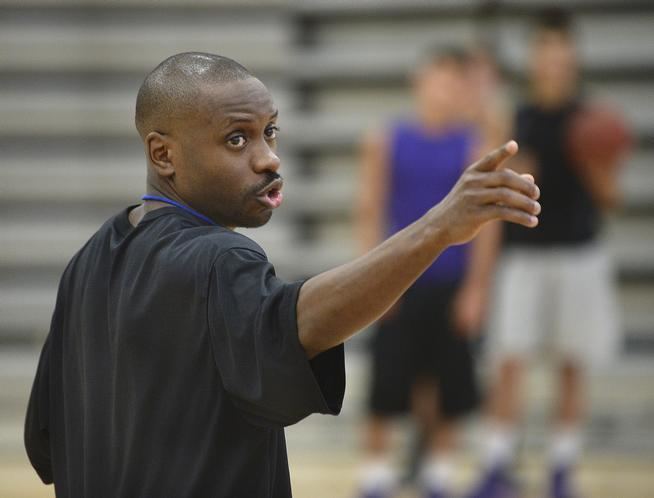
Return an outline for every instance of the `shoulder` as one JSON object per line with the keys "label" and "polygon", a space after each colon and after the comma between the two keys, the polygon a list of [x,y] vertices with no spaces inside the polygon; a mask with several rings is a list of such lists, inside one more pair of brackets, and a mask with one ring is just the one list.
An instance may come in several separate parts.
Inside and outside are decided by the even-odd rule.
{"label": "shoulder", "polygon": [[235,231],[224,229],[219,230],[213,230],[197,240],[210,248],[216,259],[229,252],[239,251],[255,253],[263,259],[267,259],[266,253],[262,247],[253,240],[246,236]]}
{"label": "shoulder", "polygon": [[362,143],[365,148],[373,148],[376,150],[380,150],[388,149],[391,143],[399,136],[409,133],[415,133],[416,125],[410,119],[404,118],[396,118],[383,125],[372,128],[364,133]]}
{"label": "shoulder", "polygon": [[361,144],[364,153],[378,152],[380,151],[387,150],[390,139],[393,133],[391,128],[386,126],[382,127],[378,127],[371,129],[364,133]]}
{"label": "shoulder", "polygon": [[[135,241],[138,246],[135,250],[140,254],[147,253],[150,260],[155,261],[172,274],[178,276],[179,272],[190,275],[195,273],[191,269],[196,269],[196,273],[202,275],[214,265],[217,260],[227,253],[239,250],[246,251],[261,259],[266,259],[266,255],[263,249],[254,241],[245,235],[220,226],[194,225],[179,227],[176,223],[171,229],[152,235],[144,233]],[[151,227],[152,231],[157,228]]]}
{"label": "shoulder", "polygon": [[171,235],[159,249],[154,257],[161,263],[162,275],[175,281],[177,286],[180,282],[204,280],[208,275],[212,275],[214,270],[218,268],[235,272],[254,261],[264,263],[268,262],[265,252],[256,242],[242,234],[220,227],[212,227],[205,226],[186,229],[176,234]]}
{"label": "shoulder", "polygon": [[117,242],[117,237],[120,231],[122,218],[126,217],[127,210],[124,210],[119,213],[109,218],[92,234],[78,250],[69,261],[68,265],[65,269],[64,274],[70,272],[80,261],[88,257],[95,258],[98,252],[108,247]]}
{"label": "shoulder", "polygon": [[106,254],[115,242],[117,228],[120,224],[121,217],[128,211],[124,210],[119,213],[109,218],[94,232],[74,254],[69,260],[60,276],[58,291],[60,297],[64,296],[68,291],[74,287],[76,282],[81,278],[85,278],[94,272],[94,270],[101,261],[106,261]]}

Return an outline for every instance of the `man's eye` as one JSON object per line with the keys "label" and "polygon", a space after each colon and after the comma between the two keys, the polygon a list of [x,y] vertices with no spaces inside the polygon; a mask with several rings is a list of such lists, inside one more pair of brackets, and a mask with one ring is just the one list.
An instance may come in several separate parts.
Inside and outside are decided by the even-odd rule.
{"label": "man's eye", "polygon": [[236,135],[229,138],[228,141],[229,144],[235,147],[240,147],[244,146],[246,141],[244,136],[242,135]]}
{"label": "man's eye", "polygon": [[266,128],[265,133],[266,138],[270,139],[274,139],[277,138],[277,134],[279,130],[280,129],[276,126],[268,126],[270,127]]}

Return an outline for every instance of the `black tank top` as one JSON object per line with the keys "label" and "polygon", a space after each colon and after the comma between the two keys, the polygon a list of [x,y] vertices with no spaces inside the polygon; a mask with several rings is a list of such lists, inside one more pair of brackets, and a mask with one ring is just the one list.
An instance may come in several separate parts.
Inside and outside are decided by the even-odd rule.
{"label": "black tank top", "polygon": [[537,181],[541,190],[541,198],[542,212],[539,217],[539,226],[534,229],[528,229],[514,224],[505,224],[505,243],[512,246],[568,246],[584,244],[594,240],[598,231],[601,214],[578,175],[565,150],[565,136],[570,119],[579,106],[579,101],[573,101],[558,109],[541,109],[531,104],[524,105],[518,109],[515,124],[515,135],[522,151],[530,153],[537,162]]}

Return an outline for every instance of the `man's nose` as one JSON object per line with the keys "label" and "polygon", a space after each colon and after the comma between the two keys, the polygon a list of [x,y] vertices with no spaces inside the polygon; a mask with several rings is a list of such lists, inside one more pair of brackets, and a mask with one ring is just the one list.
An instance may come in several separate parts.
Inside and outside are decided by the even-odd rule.
{"label": "man's nose", "polygon": [[264,143],[258,149],[254,158],[254,170],[258,173],[263,173],[268,171],[276,173],[279,169],[281,163],[279,158],[273,149],[266,143]]}

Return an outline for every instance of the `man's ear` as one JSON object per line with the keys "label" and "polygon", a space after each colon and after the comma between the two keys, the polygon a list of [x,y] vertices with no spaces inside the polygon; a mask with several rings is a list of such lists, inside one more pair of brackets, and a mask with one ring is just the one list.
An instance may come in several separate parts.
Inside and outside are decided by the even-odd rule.
{"label": "man's ear", "polygon": [[173,154],[171,148],[172,142],[170,136],[158,132],[152,131],[146,136],[144,141],[149,162],[159,176],[166,177],[171,177],[175,172],[175,170],[172,159]]}

